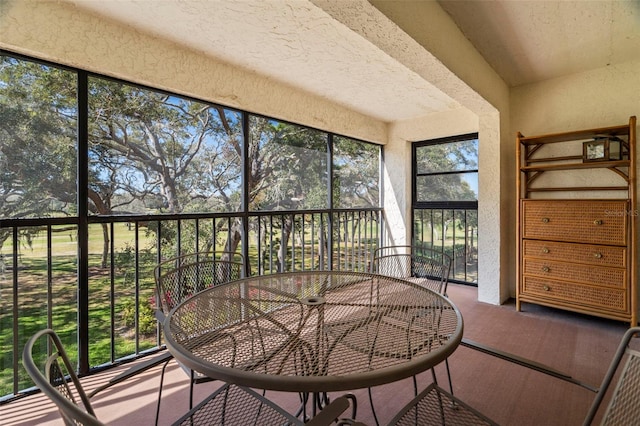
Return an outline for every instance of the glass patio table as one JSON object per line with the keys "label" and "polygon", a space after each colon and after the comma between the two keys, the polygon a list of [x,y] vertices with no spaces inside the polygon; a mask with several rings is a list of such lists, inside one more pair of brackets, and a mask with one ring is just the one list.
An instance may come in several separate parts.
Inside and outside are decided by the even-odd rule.
{"label": "glass patio table", "polygon": [[176,359],[188,367],[212,378],[248,387],[271,390],[314,393],[357,389],[375,386],[409,377],[433,367],[451,354],[462,339],[463,322],[459,310],[444,296],[410,282],[385,276],[355,272],[322,271],[318,272],[296,272],[252,277],[209,288],[190,297],[172,311],[163,323],[167,347]]}

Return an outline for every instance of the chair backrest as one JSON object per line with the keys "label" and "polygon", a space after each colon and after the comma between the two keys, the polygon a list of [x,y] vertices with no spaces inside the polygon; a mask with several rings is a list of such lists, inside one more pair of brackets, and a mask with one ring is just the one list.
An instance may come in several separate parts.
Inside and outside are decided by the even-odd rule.
{"label": "chair backrest", "polygon": [[240,253],[224,252],[201,252],[188,254],[163,261],[157,265],[154,272],[159,307],[165,316],[176,306],[188,297],[206,288],[236,280],[244,277],[244,259]]}
{"label": "chair backrest", "polygon": [[34,334],[27,342],[24,348],[22,358],[23,366],[38,388],[56,404],[66,425],[103,425],[97,418],[88,398],[82,387],[57,334],[52,329],[45,329]]}
{"label": "chair backrest", "polygon": [[446,295],[451,262],[450,256],[440,251],[428,248],[401,245],[381,247],[375,250],[371,264],[371,272],[375,273],[409,280],[442,294]]}
{"label": "chair backrest", "polygon": [[[632,327],[626,331],[589,411],[583,425],[591,425],[607,393],[611,394],[610,400],[602,420],[602,425],[625,425],[638,424],[640,417],[640,327]],[[609,387],[613,384],[614,378],[618,378],[613,391],[609,392]]]}

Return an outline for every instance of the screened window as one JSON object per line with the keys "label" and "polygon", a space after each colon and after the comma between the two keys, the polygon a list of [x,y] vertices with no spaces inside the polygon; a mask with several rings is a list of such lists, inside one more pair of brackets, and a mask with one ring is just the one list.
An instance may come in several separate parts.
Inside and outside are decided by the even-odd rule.
{"label": "screened window", "polygon": [[478,205],[478,141],[477,134],[470,134],[435,140],[419,142],[413,145],[413,236],[413,243],[441,251],[452,258],[450,281],[473,284],[477,283]]}
{"label": "screened window", "polygon": [[380,147],[373,144],[368,144],[344,137],[334,136],[333,166],[334,186],[334,208],[358,208],[377,207],[379,203],[379,191]]}
{"label": "screened window", "polygon": [[249,210],[256,211],[314,209],[323,209],[328,207],[328,135],[320,131],[256,116],[250,116],[249,176]]}
{"label": "screened window", "polygon": [[415,147],[416,187],[416,202],[450,202],[463,201],[478,202],[478,172],[477,137],[469,136],[461,140],[447,141],[436,141]]}
{"label": "screened window", "polygon": [[77,152],[76,148],[77,130],[77,78],[75,73],[51,66],[0,56],[0,218],[29,218],[67,216],[76,214]]}
{"label": "screened window", "polygon": [[99,215],[198,212],[222,212],[239,210],[241,198],[241,156],[243,139],[241,113],[131,85],[99,78],[89,78],[89,211]]}
{"label": "screened window", "polygon": [[[160,91],[94,75],[88,75],[87,101],[88,105],[87,135],[88,209],[90,215],[103,216],[226,212],[242,212],[245,194],[249,211],[264,211],[374,207],[379,207],[380,146],[289,123],[245,113]],[[77,72],[2,55],[0,81],[2,117],[0,127],[0,217],[7,218],[77,216],[78,212],[78,105],[78,78]],[[332,169],[333,194],[330,200],[329,174]],[[244,119],[248,120],[248,136],[243,133]],[[247,165],[242,164],[245,150]],[[330,140],[334,146],[330,154]]]}

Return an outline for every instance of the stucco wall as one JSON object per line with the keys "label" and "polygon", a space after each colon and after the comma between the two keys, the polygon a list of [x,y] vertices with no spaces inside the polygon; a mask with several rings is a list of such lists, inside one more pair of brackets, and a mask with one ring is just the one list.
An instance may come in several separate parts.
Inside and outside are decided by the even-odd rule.
{"label": "stucco wall", "polygon": [[640,116],[640,61],[635,61],[562,77],[535,84],[524,85],[511,89],[510,99],[511,103],[511,132],[514,136],[513,142],[515,146],[515,135],[518,131],[527,136],[573,130],[603,127],[628,123],[629,116],[633,115]]}
{"label": "stucco wall", "polygon": [[[514,234],[513,227],[515,212],[509,198],[514,191],[514,169],[512,165],[513,146],[509,123],[509,88],[475,49],[449,17],[435,1],[410,0],[398,1],[371,0],[372,4],[402,31],[390,27],[381,33],[394,35],[378,41],[356,25],[354,29],[411,69],[433,84],[477,116],[477,127],[473,131],[479,132],[479,186],[478,297],[480,301],[496,304],[505,301],[509,296],[509,289],[515,281]],[[391,147],[395,143],[406,144],[406,139],[392,135],[405,133],[401,128],[406,123],[397,123],[390,132],[389,144],[386,148],[386,161],[390,161],[396,150],[401,156],[406,147]],[[429,127],[438,128],[439,123],[425,116],[421,132],[414,132],[410,140],[423,140],[432,138]],[[385,24],[375,13],[369,11],[366,22],[379,28]],[[459,128],[451,127],[449,135],[464,134],[467,123],[461,119]],[[404,217],[409,217],[410,202],[407,198],[404,202]],[[398,175],[399,187],[406,185]],[[410,172],[409,168],[405,162],[405,171]],[[412,40],[404,39],[407,34]]]}

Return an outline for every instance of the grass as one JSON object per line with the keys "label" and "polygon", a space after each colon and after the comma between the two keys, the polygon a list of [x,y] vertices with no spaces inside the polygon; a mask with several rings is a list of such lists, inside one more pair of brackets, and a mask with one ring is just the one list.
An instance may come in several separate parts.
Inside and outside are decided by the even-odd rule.
{"label": "grass", "polygon": [[[51,280],[48,279],[46,234],[35,236],[30,247],[21,248],[18,266],[17,310],[18,356],[28,337],[49,324],[49,317],[53,328],[58,332],[72,360],[77,362],[77,243],[70,232],[55,232],[55,227],[51,237]],[[90,231],[89,282],[89,299],[90,365],[98,365],[112,361],[112,355],[116,359],[156,345],[154,327],[152,332],[135,343],[135,320],[124,323],[123,314],[128,306],[130,312],[135,303],[136,285],[134,278],[135,265],[130,256],[124,255],[134,241],[134,233],[116,223],[114,237],[117,252],[112,283],[109,264],[107,268],[101,268],[102,233],[100,227],[92,227]],[[12,325],[14,311],[11,270],[0,275],[0,395],[13,394],[14,340]],[[153,296],[154,286],[152,271],[155,264],[155,256],[141,255],[139,265],[138,286],[142,303],[147,305]],[[19,361],[19,389],[32,386]],[[114,313],[115,325],[114,345],[111,342],[111,324],[112,308]],[[145,237],[139,240],[139,246],[150,244]],[[5,263],[11,262],[11,258],[5,254]]]}

